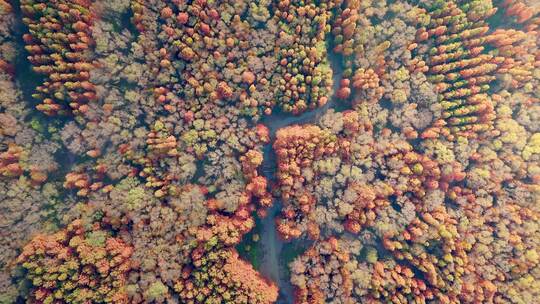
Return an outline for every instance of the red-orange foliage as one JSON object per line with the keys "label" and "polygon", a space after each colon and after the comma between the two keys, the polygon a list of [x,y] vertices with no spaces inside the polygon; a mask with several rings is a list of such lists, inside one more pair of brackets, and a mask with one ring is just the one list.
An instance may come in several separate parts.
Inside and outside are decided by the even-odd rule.
{"label": "red-orange foliage", "polygon": [[321,304],[339,300],[340,303],[353,303],[352,293],[353,285],[350,270],[344,265],[351,259],[348,251],[341,249],[338,240],[333,237],[317,243],[301,255],[298,260],[294,261],[291,265],[292,281],[295,286],[295,303],[309,304]]}
{"label": "red-orange foliage", "polygon": [[127,275],[131,267],[130,257],[132,253],[132,248],[125,244],[121,239],[113,237],[97,223],[87,232],[81,221],[76,220],[65,229],[52,235],[37,235],[29,244],[25,246],[17,261],[26,271],[26,277],[31,284],[30,303],[128,303],[128,299],[125,289]]}
{"label": "red-orange foliage", "polygon": [[[489,28],[483,20],[492,14],[497,10],[489,10],[484,12],[485,16],[464,15],[462,9],[454,2],[443,3],[441,9],[435,4],[429,13],[433,20],[428,27],[419,29],[417,35],[417,44],[425,44],[427,39],[434,44],[429,53],[423,58],[418,57],[413,61],[423,64],[424,60],[429,68],[428,72],[437,92],[442,98],[441,103],[443,110],[442,119],[435,122],[433,126],[424,131],[421,138],[434,138],[441,135],[453,141],[456,136],[474,137],[481,133],[492,129],[495,116],[493,103],[489,97],[484,93],[490,89],[490,83],[496,78],[495,73],[498,68],[505,59],[488,53],[482,45],[491,39],[488,34]],[[478,22],[471,22],[471,19],[478,19]]]}
{"label": "red-orange foliage", "polygon": [[29,0],[25,0],[20,2],[24,16],[23,20],[30,29],[30,33],[24,35],[23,38],[26,44],[26,50],[30,53],[29,60],[34,66],[33,70],[47,76],[45,82],[37,88],[38,93],[34,96],[43,102],[36,108],[48,115],[52,115],[66,111],[66,105],[76,114],[85,113],[88,109],[87,103],[96,100],[95,86],[89,81],[90,77],[89,71],[93,68],[91,56],[89,52],[94,43],[91,37],[91,28],[93,21],[93,17],[89,10],[91,1],[42,1],[38,3]]}
{"label": "red-orange foliage", "polygon": [[[441,206],[429,212],[423,212],[408,225],[404,231],[399,234],[393,232],[384,236],[382,241],[383,245],[394,257],[398,265],[391,270],[383,270],[388,266],[380,262],[375,263],[374,272],[372,279],[373,288],[386,295],[375,299],[377,300],[397,298],[403,301],[404,297],[403,287],[422,302],[433,298],[442,303],[459,303],[459,293],[451,290],[450,286],[461,281],[468,261],[465,249],[465,241],[459,238],[457,230],[457,220],[446,212],[446,208]],[[432,244],[437,244],[440,256],[432,251]],[[410,265],[421,271],[422,275],[413,274]],[[384,282],[394,282],[393,287]],[[421,246],[414,246],[421,243]],[[401,264],[402,261],[408,262]]]}
{"label": "red-orange foliage", "polygon": [[502,5],[505,7],[505,16],[513,16],[517,17],[517,22],[526,24],[526,30],[533,30],[537,29],[540,24],[540,7],[536,6],[531,6],[527,5],[525,1],[513,0],[505,0]]}
{"label": "red-orange foliage", "polygon": [[[489,36],[489,43],[497,48],[500,56],[504,57],[504,61],[499,66],[497,72],[503,74],[507,74],[511,76],[512,80],[512,85],[514,88],[521,87],[533,79],[533,74],[534,70],[540,67],[540,51],[538,51],[537,32],[532,30],[527,32],[511,29],[498,29]],[[531,56],[531,50],[537,50],[535,56]]]}
{"label": "red-orange foliage", "polygon": [[24,161],[26,154],[23,148],[19,146],[14,143],[9,143],[7,151],[0,153],[0,177],[18,177],[24,174],[24,173],[28,173],[33,185],[40,185],[44,183],[47,179],[47,173],[43,170],[34,165],[28,166]]}
{"label": "red-orange foliage", "polygon": [[[321,230],[317,223],[315,212],[316,206],[323,205],[312,191],[317,188],[319,171],[312,165],[316,161],[324,161],[336,156],[341,156],[341,164],[348,164],[352,153],[350,147],[355,141],[356,136],[372,136],[372,126],[361,122],[357,112],[349,111],[341,114],[343,119],[343,132],[336,135],[314,125],[296,126],[281,129],[278,133],[274,146],[278,159],[278,182],[284,204],[281,215],[276,221],[278,232],[286,240],[298,237],[306,231],[311,239],[318,239]],[[342,185],[350,192],[356,193],[356,200],[350,203],[352,210],[347,212],[343,224],[344,228],[350,232],[357,233],[364,227],[373,225],[380,210],[390,205],[390,195],[400,196],[408,194],[420,199],[424,197],[427,191],[438,189],[446,191],[451,181],[461,181],[464,177],[460,167],[456,164],[452,171],[442,174],[438,163],[427,156],[414,151],[412,146],[403,140],[390,139],[391,133],[389,129],[380,133],[385,139],[379,139],[386,144],[379,145],[363,144],[362,151],[366,157],[375,163],[379,170],[388,171],[387,179],[372,185],[353,183]],[[400,164],[400,167],[393,167],[393,164]]]}
{"label": "red-orange foliage", "polygon": [[[254,221],[251,215],[245,207],[240,207],[232,217],[216,214],[209,215],[207,218],[207,226],[198,229],[196,233],[197,235],[197,239],[201,244],[215,238],[222,244],[229,246],[233,246],[239,243],[243,235],[252,229],[254,225]],[[204,249],[200,247],[194,253],[195,256],[203,253]]]}
{"label": "red-orange foliage", "polygon": [[[336,137],[314,125],[300,126],[297,125],[281,129],[277,133],[276,140],[273,146],[278,158],[278,181],[280,185],[281,195],[285,205],[282,219],[277,219],[277,227],[278,231],[283,238],[288,240],[300,236],[301,232],[296,225],[294,219],[297,213],[308,214],[315,202],[313,197],[296,186],[301,184],[305,181],[301,173],[302,168],[309,168],[313,161],[325,156],[332,155],[339,151],[339,144]],[[311,231],[313,236],[319,233],[312,227]]]}
{"label": "red-orange foliage", "polygon": [[276,139],[273,146],[278,158],[279,167],[278,168],[278,180],[282,186],[282,199],[287,200],[292,193],[292,188],[295,182],[301,182],[301,168],[309,167],[313,160],[317,159],[323,156],[331,155],[338,151],[338,144],[336,138],[330,134],[313,125],[300,126],[297,125],[281,129],[277,132]]}
{"label": "red-orange foliage", "polygon": [[354,53],[355,35],[361,27],[357,25],[359,18],[360,1],[356,0],[351,1],[338,1],[342,4],[338,8],[336,18],[332,25],[332,32],[336,45],[334,48],[334,52],[341,53],[346,56],[350,56]]}
{"label": "red-orange foliage", "polygon": [[7,151],[0,153],[0,176],[7,177],[14,177],[19,176],[24,172],[19,163],[19,161],[23,153],[23,149],[15,144],[10,144]]}
{"label": "red-orange foliage", "polygon": [[204,254],[198,257],[195,261],[198,266],[195,268],[185,267],[182,276],[175,284],[174,289],[179,295],[181,302],[189,304],[194,303],[218,303],[231,302],[229,303],[262,304],[273,303],[277,300],[278,292],[278,287],[262,278],[252,266],[240,258],[235,249],[229,249],[207,248]]}
{"label": "red-orange foliage", "polygon": [[374,210],[377,208],[383,208],[389,206],[390,203],[387,197],[393,192],[392,188],[388,185],[385,187],[378,185],[375,187],[371,185],[354,184],[349,187],[357,193],[357,199],[354,203],[354,209],[351,213],[347,215],[347,219],[344,225],[345,229],[353,233],[359,233],[363,227],[372,225],[376,217]]}

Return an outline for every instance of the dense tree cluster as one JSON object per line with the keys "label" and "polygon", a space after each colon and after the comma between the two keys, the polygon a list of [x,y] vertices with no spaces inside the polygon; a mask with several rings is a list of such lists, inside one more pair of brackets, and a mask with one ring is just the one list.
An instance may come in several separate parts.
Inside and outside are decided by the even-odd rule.
{"label": "dense tree cluster", "polygon": [[538,52],[539,7],[526,1],[508,1],[504,3],[500,28],[491,29],[489,17],[498,11],[491,1],[421,1],[416,5],[400,2],[391,4],[348,1],[341,6],[334,51],[341,53],[346,67],[337,97],[352,102],[353,110],[339,113],[328,112],[315,124],[287,127],[278,132],[274,147],[278,160],[278,182],[284,206],[278,221],[278,230],[286,240],[308,237],[317,241],[290,265],[292,273],[291,282],[297,287],[297,303],[380,303],[526,303],[538,296],[537,273],[538,159],[530,158],[528,145],[536,146],[538,128],[531,122],[538,112]]}
{"label": "dense tree cluster", "polygon": [[125,244],[121,239],[110,236],[108,231],[103,229],[96,224],[89,228],[85,228],[80,220],[76,220],[64,230],[48,236],[40,235],[35,237],[23,250],[17,261],[27,271],[26,275],[32,286],[29,296],[30,302],[45,303],[78,303],[93,302],[116,303],[129,303],[125,287],[127,275],[131,267],[131,260],[132,248]]}
{"label": "dense tree cluster", "polygon": [[288,264],[297,303],[531,303],[540,296],[540,207],[540,89],[540,6],[532,0],[417,1],[329,0],[190,1],[178,0],[23,0],[18,3],[0,0],[0,277],[0,303],[276,303],[282,282],[271,282],[240,256],[237,247],[261,219],[276,212],[275,227],[282,240],[306,248]]}

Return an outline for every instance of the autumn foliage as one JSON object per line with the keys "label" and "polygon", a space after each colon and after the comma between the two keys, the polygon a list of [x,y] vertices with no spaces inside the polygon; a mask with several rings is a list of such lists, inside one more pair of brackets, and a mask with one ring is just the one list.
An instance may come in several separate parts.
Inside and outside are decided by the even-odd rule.
{"label": "autumn foliage", "polygon": [[25,276],[31,285],[30,301],[34,303],[88,303],[92,302],[115,303],[129,303],[125,289],[127,275],[131,267],[130,257],[133,249],[118,238],[110,236],[109,232],[103,229],[97,224],[87,230],[80,221],[74,221],[66,229],[52,235],[41,235],[34,238],[23,250],[17,261],[25,269]]}
{"label": "autumn foliage", "polygon": [[24,16],[23,20],[29,29],[29,33],[23,36],[26,51],[30,54],[28,58],[32,65],[35,72],[45,75],[45,80],[37,89],[37,93],[32,96],[43,102],[36,108],[48,115],[53,115],[70,111],[76,114],[84,114],[88,109],[88,103],[96,101],[95,85],[90,81],[90,72],[93,67],[91,55],[91,49],[94,43],[91,34],[91,28],[94,18],[89,9],[91,1],[42,1],[26,0],[21,2],[21,6]]}
{"label": "autumn foliage", "polygon": [[182,277],[175,283],[174,288],[183,303],[221,303],[225,302],[242,303],[274,303],[277,299],[278,290],[276,285],[268,282],[259,275],[250,264],[240,258],[235,250],[219,249],[210,249],[206,254],[196,259],[197,267],[195,268],[185,267],[182,272]]}

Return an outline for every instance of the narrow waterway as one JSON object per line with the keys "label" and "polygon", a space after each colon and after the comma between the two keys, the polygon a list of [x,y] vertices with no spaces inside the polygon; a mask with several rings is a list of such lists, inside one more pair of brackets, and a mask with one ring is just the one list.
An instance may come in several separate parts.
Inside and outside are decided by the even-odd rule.
{"label": "narrow waterway", "polygon": [[[258,229],[260,232],[260,240],[258,243],[260,255],[260,265],[259,270],[263,275],[277,284],[280,292],[277,304],[292,304],[294,299],[294,289],[289,279],[288,268],[288,262],[298,253],[299,249],[306,247],[306,241],[299,240],[292,243],[286,243],[281,240],[276,229],[275,218],[279,213],[282,207],[282,203],[279,198],[276,198],[273,206],[269,209],[266,217],[260,220]],[[333,74],[333,90],[332,97],[327,104],[317,109],[295,116],[277,111],[273,114],[265,117],[262,121],[270,130],[271,138],[271,143],[264,147],[264,161],[262,167],[262,173],[268,180],[270,185],[276,183],[277,158],[272,148],[272,144],[275,139],[276,133],[279,129],[296,124],[306,124],[316,122],[327,110],[332,109],[339,111],[347,107],[342,100],[340,101],[335,97],[343,71],[339,57],[333,55],[330,59]]]}

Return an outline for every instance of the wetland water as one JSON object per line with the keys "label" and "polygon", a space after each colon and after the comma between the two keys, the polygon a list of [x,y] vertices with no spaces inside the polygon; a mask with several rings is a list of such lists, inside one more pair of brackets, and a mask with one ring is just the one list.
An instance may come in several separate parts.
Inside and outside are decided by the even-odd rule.
{"label": "wetland water", "polygon": [[[263,275],[277,284],[280,292],[277,304],[286,304],[293,303],[294,295],[294,289],[289,280],[288,264],[298,255],[302,253],[309,245],[309,241],[298,240],[290,242],[285,242],[280,239],[276,229],[275,218],[279,213],[283,205],[279,198],[275,198],[273,206],[269,209],[266,217],[257,220],[257,225],[253,232],[247,235],[240,246],[240,252],[244,253],[244,257],[250,260]],[[266,177],[270,184],[276,182],[277,159],[272,147],[277,131],[285,127],[300,124],[306,124],[315,122],[328,110],[342,111],[347,108],[347,102],[338,100],[335,95],[339,87],[339,82],[343,73],[339,56],[331,56],[330,61],[333,72],[333,91],[332,98],[322,107],[309,111],[297,116],[277,111],[272,115],[264,117],[261,122],[269,128],[271,139],[271,143],[264,147],[264,161],[262,167],[262,174]],[[254,243],[252,239],[253,234],[258,234],[260,239]],[[245,246],[249,243],[249,250],[245,250]]]}

